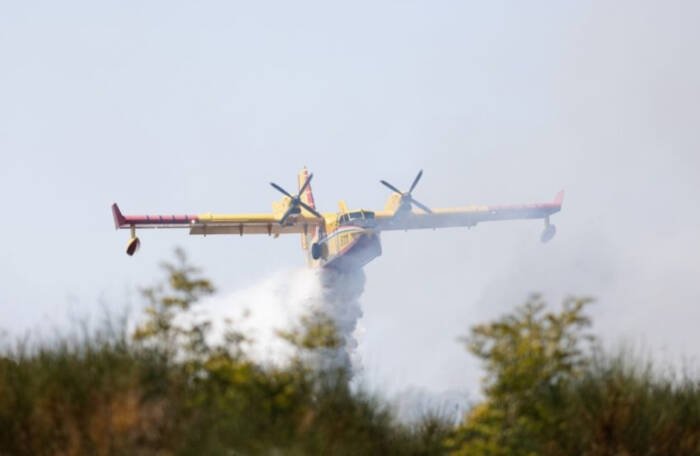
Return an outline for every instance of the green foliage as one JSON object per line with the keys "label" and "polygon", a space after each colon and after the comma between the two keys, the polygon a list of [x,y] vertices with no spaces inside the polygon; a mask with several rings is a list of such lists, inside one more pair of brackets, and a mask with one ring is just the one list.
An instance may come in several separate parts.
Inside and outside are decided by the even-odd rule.
{"label": "green foliage", "polygon": [[669,374],[660,375],[650,362],[643,362],[628,353],[621,352],[614,356],[606,356],[599,354],[592,359],[584,374],[562,391],[561,402],[567,406],[558,411],[558,419],[564,423],[561,435],[554,435],[550,444],[550,454],[631,455],[700,455],[700,383],[687,377],[676,378]]}
{"label": "green foliage", "polygon": [[542,437],[557,428],[557,424],[553,419],[549,409],[561,405],[537,400],[544,391],[554,391],[563,383],[579,375],[587,360],[582,344],[592,338],[583,332],[591,323],[583,312],[588,300],[567,299],[560,313],[545,312],[545,304],[539,296],[532,296],[522,307],[492,323],[475,326],[466,340],[468,350],[482,360],[486,371],[484,382],[485,402],[474,407],[454,440],[458,454],[524,455],[539,454]]}
{"label": "green foliage", "polygon": [[175,392],[169,388],[172,375],[155,352],[134,350],[124,332],[116,333],[98,332],[86,338],[63,339],[56,345],[34,348],[24,345],[0,357],[0,454],[129,454],[132,448],[155,452],[160,441],[167,439],[173,430],[160,419],[170,413],[175,402],[168,400]]}
{"label": "green foliage", "polygon": [[468,349],[483,361],[486,371],[484,382],[484,400],[473,407],[463,422],[446,442],[453,454],[470,455],[700,455],[700,384],[686,378],[680,381],[655,374],[649,363],[642,363],[628,354],[610,356],[593,347],[594,339],[585,331],[591,322],[584,312],[589,299],[567,299],[559,313],[547,312],[541,298],[534,296],[524,306],[492,323],[474,327],[466,341]]}
{"label": "green foliage", "polygon": [[590,301],[583,299],[568,299],[564,301],[561,313],[545,312],[545,304],[539,296],[534,295],[511,315],[507,315],[493,323],[475,326],[466,340],[469,351],[482,360],[487,373],[485,388],[487,394],[494,397],[515,395],[513,399],[528,393],[534,388],[555,383],[575,375],[587,363],[587,357],[583,351],[582,342],[591,341],[593,337],[582,332],[590,323],[590,319],[583,314],[584,308]]}
{"label": "green foliage", "polygon": [[341,342],[332,319],[319,311],[315,311],[301,317],[300,327],[292,330],[279,330],[277,334],[299,350],[336,349],[341,346]]}
{"label": "green foliage", "polygon": [[206,341],[204,336],[210,327],[210,322],[203,322],[185,327],[177,323],[176,316],[181,313],[188,310],[202,298],[213,293],[215,289],[209,280],[199,276],[200,269],[189,264],[185,252],[179,248],[175,250],[176,263],[163,263],[162,267],[167,273],[167,287],[161,284],[146,288],[141,291],[148,304],[145,310],[147,319],[137,327],[134,333],[134,340],[149,343],[156,346],[165,354],[172,357],[177,349],[185,348],[188,353],[196,353],[205,350]]}

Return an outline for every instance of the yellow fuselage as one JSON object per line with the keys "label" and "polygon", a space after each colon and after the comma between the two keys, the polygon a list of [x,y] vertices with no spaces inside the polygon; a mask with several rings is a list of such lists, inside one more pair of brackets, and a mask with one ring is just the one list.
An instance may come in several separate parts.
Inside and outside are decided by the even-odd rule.
{"label": "yellow fuselage", "polygon": [[339,269],[353,269],[362,267],[373,259],[381,255],[381,246],[379,232],[374,229],[373,213],[368,211],[354,211],[356,212],[342,213],[325,217],[324,224],[313,237],[308,253],[309,262],[312,266]]}

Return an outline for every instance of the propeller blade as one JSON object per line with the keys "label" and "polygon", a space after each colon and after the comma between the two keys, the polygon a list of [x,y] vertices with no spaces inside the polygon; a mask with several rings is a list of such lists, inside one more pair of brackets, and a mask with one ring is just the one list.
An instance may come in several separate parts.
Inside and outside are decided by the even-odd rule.
{"label": "propeller blade", "polygon": [[399,207],[396,210],[396,212],[406,210],[414,205],[421,209],[427,213],[432,214],[432,210],[412,197],[412,193],[421,179],[423,174],[423,170],[419,170],[419,171],[412,183],[408,192],[404,193],[387,181],[381,180],[380,183],[397,193],[401,195],[401,199]]}
{"label": "propeller blade", "polygon": [[421,169],[415,178],[408,192],[410,194],[411,194],[413,190],[414,190],[421,178],[423,173],[423,169],[422,171]]}
{"label": "propeller blade", "polygon": [[294,199],[294,197],[281,187],[278,185],[272,182],[270,182],[270,185],[277,190],[287,196],[293,199]]}
{"label": "propeller blade", "polygon": [[403,193],[391,184],[386,181],[382,180],[380,180],[380,184],[381,183],[393,191],[400,194],[404,194]]}
{"label": "propeller blade", "polygon": [[291,214],[294,209],[294,205],[290,205],[290,206],[286,212],[284,214],[280,220],[280,225],[284,225],[287,219]]}
{"label": "propeller blade", "polygon": [[299,205],[314,215],[319,218],[322,218],[322,215],[313,208],[309,206],[302,201],[299,201]]}
{"label": "propeller blade", "polygon": [[431,214],[433,213],[429,208],[418,201],[412,198],[411,198],[410,202],[423,210],[428,213]]}
{"label": "propeller blade", "polygon": [[302,197],[301,196],[304,192],[308,186],[313,176],[313,174],[309,174],[309,175],[304,183],[300,189],[298,195],[298,197]]}

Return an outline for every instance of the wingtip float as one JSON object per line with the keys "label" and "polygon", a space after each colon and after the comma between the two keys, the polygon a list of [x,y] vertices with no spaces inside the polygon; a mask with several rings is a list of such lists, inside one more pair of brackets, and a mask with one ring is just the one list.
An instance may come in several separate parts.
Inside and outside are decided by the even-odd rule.
{"label": "wingtip float", "polygon": [[298,192],[294,195],[273,182],[269,184],[283,195],[282,199],[272,203],[272,212],[245,214],[222,214],[206,213],[194,215],[123,215],[115,202],[112,206],[112,213],[116,229],[129,229],[131,234],[125,252],[132,257],[141,245],[135,229],[152,228],[189,228],[191,235],[202,235],[229,234],[236,235],[265,234],[276,237],[283,234],[299,234],[309,266],[342,269],[360,268],[381,254],[380,233],[384,231],[445,228],[450,227],[471,227],[481,222],[526,219],[543,219],[545,226],[540,238],[542,242],[549,242],[556,234],[556,226],[550,223],[550,216],[561,210],[565,191],[560,191],[551,202],[534,204],[493,206],[479,205],[451,208],[431,208],[413,198],[413,193],[423,174],[422,170],[417,174],[407,192],[403,192],[388,182],[381,179],[380,183],[393,191],[383,210],[349,210],[344,201],[339,202],[339,212],[317,212],[311,187],[312,176],[305,167],[298,175]]}

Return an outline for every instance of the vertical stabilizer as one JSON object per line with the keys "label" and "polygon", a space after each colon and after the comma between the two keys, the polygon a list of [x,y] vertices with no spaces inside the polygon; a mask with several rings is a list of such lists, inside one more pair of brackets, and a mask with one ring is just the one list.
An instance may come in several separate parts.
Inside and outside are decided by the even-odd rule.
{"label": "vertical stabilizer", "polygon": [[[301,234],[302,246],[303,250],[307,251],[316,234],[316,228],[310,228],[307,232]],[[312,208],[316,209],[311,184],[309,184],[304,192],[300,197],[300,200]],[[298,174],[298,189],[301,189],[310,174],[305,166]]]}

